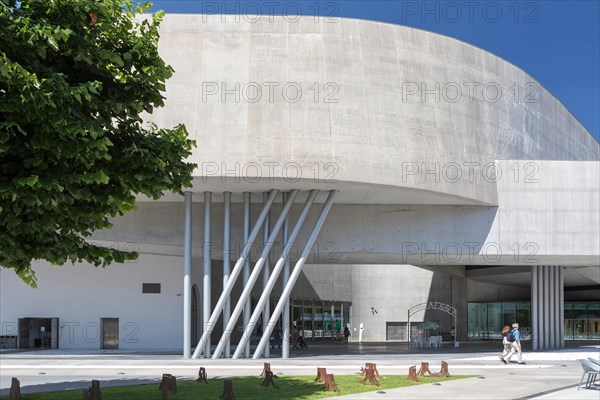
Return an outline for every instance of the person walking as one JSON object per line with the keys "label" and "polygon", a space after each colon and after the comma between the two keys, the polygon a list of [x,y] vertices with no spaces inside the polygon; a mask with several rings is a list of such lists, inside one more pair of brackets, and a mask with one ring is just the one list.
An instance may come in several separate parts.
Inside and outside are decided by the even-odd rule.
{"label": "person walking", "polygon": [[504,363],[508,364],[512,356],[516,353],[518,353],[518,364],[525,364],[522,359],[521,336],[519,329],[519,323],[512,323],[512,331],[507,334],[507,339],[511,344],[511,348],[510,353],[503,358],[502,359]]}
{"label": "person walking", "polygon": [[503,350],[500,357],[500,360],[504,362],[504,357],[505,357],[509,354],[512,347],[512,343],[508,341],[507,336],[511,329],[509,326],[504,326],[501,332],[502,338]]}
{"label": "person walking", "polygon": [[345,327],[344,330],[344,343],[349,343],[350,331],[348,327]]}

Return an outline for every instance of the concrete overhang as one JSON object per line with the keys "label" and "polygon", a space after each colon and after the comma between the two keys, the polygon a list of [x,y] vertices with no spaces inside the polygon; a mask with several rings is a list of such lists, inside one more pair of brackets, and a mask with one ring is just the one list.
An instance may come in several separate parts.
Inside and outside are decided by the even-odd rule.
{"label": "concrete overhang", "polygon": [[[321,191],[314,202],[322,204],[326,200],[328,191],[333,190],[340,191],[336,197],[336,204],[387,204],[406,205],[410,204],[429,205],[462,205],[497,206],[497,204],[484,202],[473,198],[461,197],[456,195],[433,190],[424,190],[408,187],[385,185],[374,185],[355,182],[304,179],[298,180],[276,178],[256,179],[252,177],[230,177],[224,176],[219,178],[197,177],[193,178],[193,187],[184,189],[195,194],[193,202],[203,202],[202,192],[213,192],[212,202],[223,202],[223,192],[232,192],[232,202],[239,203],[243,202],[242,193],[247,192],[253,193],[252,201],[258,203],[263,202],[260,194],[275,189],[285,193],[296,188],[302,192],[297,198],[296,203],[304,202],[310,190],[316,189]],[[183,196],[168,191],[158,201],[164,202],[183,202]],[[137,195],[136,202],[149,202],[156,201],[142,195]]]}
{"label": "concrete overhang", "polygon": [[[531,284],[531,269],[527,266],[467,266],[465,275],[467,279],[483,282],[516,286],[529,287]],[[600,285],[600,266],[567,266],[564,271],[565,287],[583,287],[596,285]],[[563,265],[556,263],[552,265]]]}

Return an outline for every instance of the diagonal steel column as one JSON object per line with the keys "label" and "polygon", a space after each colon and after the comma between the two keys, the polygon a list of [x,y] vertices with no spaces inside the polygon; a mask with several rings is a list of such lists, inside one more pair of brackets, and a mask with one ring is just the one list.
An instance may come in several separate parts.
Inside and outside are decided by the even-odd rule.
{"label": "diagonal steel column", "polygon": [[230,336],[243,308],[244,303],[248,299],[261,271],[263,267],[266,256],[269,252],[274,241],[277,236],[285,218],[290,209],[299,190],[293,190],[290,194],[288,201],[282,210],[280,215],[272,231],[267,244],[263,249],[260,258],[256,263],[249,279],[248,283],[244,288],[236,306],[233,311],[228,324],[220,339],[212,358],[216,359],[220,357],[225,343]]}
{"label": "diagonal steel column", "polygon": [[271,293],[278,279],[280,273],[288,257],[289,253],[292,249],[296,238],[310,209],[318,192],[317,190],[311,190],[299,217],[280,257],[267,283],[264,288],[263,292],[256,305],[255,309],[235,351],[233,357],[234,359],[239,357],[246,343],[249,342],[252,332],[257,323],[265,303],[269,301]]}
{"label": "diagonal steel column", "polygon": [[258,359],[263,352],[265,347],[269,344],[269,338],[286,302],[285,299],[289,297],[294,286],[301,272],[305,262],[330,210],[334,200],[338,192],[337,190],[331,190],[327,199],[303,250],[301,257],[297,262],[293,270],[289,280],[285,287],[275,308],[272,313],[267,329],[263,333],[263,335],[253,355],[253,359]]}
{"label": "diagonal steel column", "polygon": [[[231,237],[230,231],[231,223],[231,192],[224,192],[224,232],[223,255],[223,288],[226,287],[230,272],[231,242],[230,243]],[[227,298],[223,312],[223,328],[225,327],[229,319],[230,309],[230,298]],[[225,357],[229,359],[230,353],[230,342],[227,342],[225,349]]]}
{"label": "diagonal steel column", "polygon": [[208,342],[208,339],[222,311],[227,299],[229,299],[231,292],[240,273],[250,250],[256,238],[268,211],[276,197],[278,190],[272,190],[269,197],[269,201],[263,208],[245,245],[241,255],[234,267],[228,280],[227,285],[223,290],[212,314],[211,315],[206,328],[201,337],[191,358],[198,358],[201,353]]}
{"label": "diagonal steel column", "polygon": [[[244,219],[244,245],[248,244],[248,239],[250,232],[250,225],[251,203],[251,192],[244,192],[243,195]],[[246,326],[250,317],[251,313],[251,309],[250,298],[244,303],[243,314],[243,326]],[[243,270],[243,278],[242,282],[244,287],[246,286],[250,275],[250,260],[248,257],[244,263]],[[250,357],[250,346],[249,342],[246,346],[244,354],[246,358]]]}
{"label": "diagonal steel column", "polygon": [[191,229],[192,207],[192,193],[186,190],[185,195],[185,205],[184,240],[184,289],[183,287],[184,296],[183,313],[184,311],[183,322],[183,358],[190,358],[191,350],[191,265]]}

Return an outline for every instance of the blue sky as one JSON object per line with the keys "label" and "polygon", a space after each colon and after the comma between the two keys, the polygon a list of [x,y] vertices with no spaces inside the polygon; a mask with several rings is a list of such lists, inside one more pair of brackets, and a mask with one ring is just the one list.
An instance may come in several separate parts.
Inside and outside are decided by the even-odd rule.
{"label": "blue sky", "polygon": [[545,0],[533,1],[499,0],[415,1],[393,0],[386,1],[350,0],[329,1],[325,0],[205,1],[156,0],[153,10],[160,9],[174,13],[231,13],[254,14],[257,10],[263,14],[288,15],[331,15],[335,17],[351,17],[406,25],[439,33],[462,40],[498,55],[529,73],[564,104],[598,141],[600,141],[600,0]]}

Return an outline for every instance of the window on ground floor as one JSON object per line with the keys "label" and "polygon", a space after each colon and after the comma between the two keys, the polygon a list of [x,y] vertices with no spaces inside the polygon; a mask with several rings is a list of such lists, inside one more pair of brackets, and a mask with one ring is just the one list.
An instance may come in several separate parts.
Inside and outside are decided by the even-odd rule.
{"label": "window on ground floor", "polygon": [[[510,325],[514,322],[518,322],[521,326],[522,340],[531,340],[531,307],[530,302],[468,302],[468,340],[493,340],[502,338],[500,332],[504,325]],[[565,340],[600,340],[600,302],[565,302],[564,312]]]}

